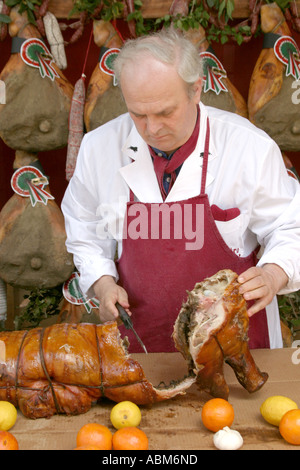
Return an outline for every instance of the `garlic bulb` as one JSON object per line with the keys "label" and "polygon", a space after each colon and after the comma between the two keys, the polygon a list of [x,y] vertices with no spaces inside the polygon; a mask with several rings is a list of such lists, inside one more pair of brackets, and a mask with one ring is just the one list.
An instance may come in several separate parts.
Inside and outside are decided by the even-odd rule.
{"label": "garlic bulb", "polygon": [[226,426],[221,430],[215,433],[213,440],[215,447],[220,450],[236,450],[240,448],[243,444],[243,439],[241,435],[238,431],[230,429],[230,428]]}

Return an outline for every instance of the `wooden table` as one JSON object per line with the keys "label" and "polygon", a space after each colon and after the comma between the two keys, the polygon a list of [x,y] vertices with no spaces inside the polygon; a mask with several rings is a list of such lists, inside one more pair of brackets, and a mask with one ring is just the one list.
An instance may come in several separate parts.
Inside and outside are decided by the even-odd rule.
{"label": "wooden table", "polygon": [[[229,366],[225,365],[225,376],[230,388],[229,402],[234,406],[235,418],[232,428],[237,430],[242,434],[244,441],[243,449],[247,450],[251,449],[272,450],[276,449],[295,450],[300,450],[300,447],[287,444],[280,436],[278,428],[266,423],[260,414],[260,406],[265,399],[272,395],[285,395],[296,401],[300,405],[300,350],[284,348],[275,350],[255,350],[251,352],[259,368],[269,373],[269,379],[262,389],[254,394],[248,394],[237,381],[233,372]],[[194,384],[184,396],[178,396],[170,400],[148,406],[141,406],[142,420],[140,427],[145,431],[149,438],[149,450],[195,450],[214,449],[212,440],[213,433],[205,429],[201,421],[201,410],[204,403],[211,397],[207,394],[198,390]],[[108,426],[113,431],[109,418],[110,411],[114,403],[104,400],[100,404],[94,405],[90,411],[85,414],[77,416],[54,416],[49,419],[28,420],[19,411],[17,421],[11,431],[18,439],[20,450],[72,450],[76,445],[76,434],[82,425],[89,422],[97,422]],[[186,365],[180,354],[176,353],[166,354],[132,354],[143,365],[147,378],[155,385],[161,381],[168,382],[173,379],[182,378],[186,371]]]}

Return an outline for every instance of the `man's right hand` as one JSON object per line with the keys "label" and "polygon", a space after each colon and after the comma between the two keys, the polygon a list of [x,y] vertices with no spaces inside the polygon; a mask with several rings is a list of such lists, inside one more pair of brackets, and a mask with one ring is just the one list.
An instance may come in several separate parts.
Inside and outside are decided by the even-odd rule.
{"label": "man's right hand", "polygon": [[93,286],[94,291],[96,296],[100,302],[99,311],[99,315],[101,322],[116,321],[119,315],[116,306],[117,302],[124,307],[128,314],[131,315],[129,308],[128,297],[126,292],[121,286],[117,285],[113,277],[105,275],[95,282]]}

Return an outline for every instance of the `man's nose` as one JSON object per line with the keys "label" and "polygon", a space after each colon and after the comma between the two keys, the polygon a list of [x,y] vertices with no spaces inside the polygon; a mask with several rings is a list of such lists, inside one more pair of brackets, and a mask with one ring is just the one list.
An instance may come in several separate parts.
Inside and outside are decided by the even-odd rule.
{"label": "man's nose", "polygon": [[147,130],[149,134],[153,135],[157,135],[162,127],[161,120],[160,121],[159,117],[148,117],[147,120]]}

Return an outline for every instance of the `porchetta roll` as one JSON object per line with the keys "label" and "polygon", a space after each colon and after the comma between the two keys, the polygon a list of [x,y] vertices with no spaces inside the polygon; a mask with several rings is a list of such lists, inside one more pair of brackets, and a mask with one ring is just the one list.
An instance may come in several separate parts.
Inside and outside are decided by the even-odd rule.
{"label": "porchetta roll", "polygon": [[108,322],[102,325],[85,323],[75,324],[57,324],[44,328],[40,327],[24,331],[0,332],[0,400],[11,401],[27,418],[49,418],[55,414],[77,415],[87,412],[93,404],[105,397],[115,402],[129,400],[140,405],[163,401],[185,392],[196,380],[195,376],[191,375],[165,387],[155,387],[147,379],[141,365],[128,354],[126,340],[122,340],[116,322]]}

